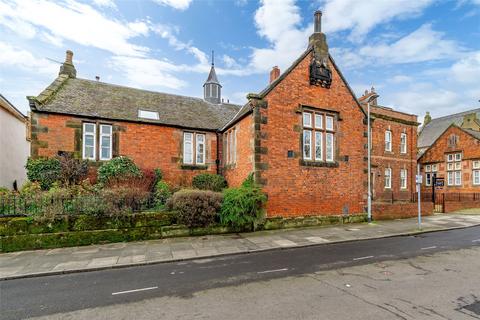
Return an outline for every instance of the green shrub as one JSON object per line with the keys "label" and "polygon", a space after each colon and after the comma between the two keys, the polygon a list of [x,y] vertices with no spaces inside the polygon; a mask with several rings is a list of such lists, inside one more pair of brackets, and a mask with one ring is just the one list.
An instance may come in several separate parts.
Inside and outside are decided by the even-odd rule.
{"label": "green shrub", "polygon": [[155,184],[163,179],[163,173],[161,169],[158,168],[154,169],[155,183]]}
{"label": "green shrub", "polygon": [[26,181],[22,186],[20,190],[20,194],[23,196],[31,197],[32,196],[37,195],[42,192],[40,184],[37,182]]}
{"label": "green shrub", "polygon": [[28,158],[26,166],[28,179],[33,182],[38,182],[43,190],[48,190],[52,184],[60,179],[61,171],[61,165],[59,160],[55,158],[36,158],[38,159]]}
{"label": "green shrub", "polygon": [[267,200],[266,196],[259,187],[254,184],[253,177],[249,178],[238,188],[233,188],[225,189],[223,193],[224,199],[220,214],[220,222],[225,225],[230,225],[234,227],[242,227],[250,225],[262,217],[263,211],[263,206]]}
{"label": "green shrub", "polygon": [[122,156],[114,158],[103,164],[98,170],[98,178],[99,182],[105,184],[113,181],[114,182],[142,176],[142,174],[140,170],[134,162],[130,158]]}
{"label": "green shrub", "polygon": [[192,185],[194,188],[202,190],[209,190],[213,191],[218,192],[222,191],[226,186],[227,185],[225,180],[223,176],[215,174],[204,173],[198,175],[193,178]]}
{"label": "green shrub", "polygon": [[156,207],[161,207],[165,205],[167,201],[171,196],[172,194],[170,188],[170,186],[164,181],[158,181],[155,187],[154,195],[154,199]]}
{"label": "green shrub", "polygon": [[102,190],[100,195],[107,207],[108,212],[105,213],[108,215],[117,215],[121,214],[130,213],[134,211],[139,211],[147,208],[151,193],[141,188],[136,188],[129,186],[131,187],[123,187],[107,188]]}
{"label": "green shrub", "polygon": [[10,192],[10,191],[8,188],[4,187],[0,187],[0,195],[5,194],[9,194]]}
{"label": "green shrub", "polygon": [[184,189],[175,193],[167,202],[167,208],[176,212],[177,214],[177,221],[182,224],[184,224],[190,228],[195,227],[206,227],[216,222],[222,201],[222,194],[216,192],[205,190],[196,190]]}

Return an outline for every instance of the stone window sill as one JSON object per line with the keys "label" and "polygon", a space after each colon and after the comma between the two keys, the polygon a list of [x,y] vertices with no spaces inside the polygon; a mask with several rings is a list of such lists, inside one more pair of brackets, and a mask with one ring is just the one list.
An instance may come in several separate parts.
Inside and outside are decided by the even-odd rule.
{"label": "stone window sill", "polygon": [[314,167],[320,167],[335,168],[339,166],[339,163],[335,161],[335,162],[316,161],[300,159],[300,164],[301,166]]}
{"label": "stone window sill", "polygon": [[181,167],[181,169],[186,170],[204,170],[208,169],[208,166],[206,165],[198,165],[186,164],[182,164]]}

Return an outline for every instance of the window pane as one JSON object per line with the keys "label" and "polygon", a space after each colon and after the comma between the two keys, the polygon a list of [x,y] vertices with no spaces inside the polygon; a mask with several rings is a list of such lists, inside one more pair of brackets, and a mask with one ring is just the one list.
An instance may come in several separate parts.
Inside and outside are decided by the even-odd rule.
{"label": "window pane", "polygon": [[474,170],[474,184],[476,184],[476,185],[480,184],[480,170],[476,170],[475,172]]}
{"label": "window pane", "polygon": [[447,166],[447,170],[453,170],[454,168],[454,164],[452,163],[448,163]]}
{"label": "window pane", "polygon": [[306,127],[311,127],[312,125],[312,114],[307,112],[304,112],[303,115],[303,126]]}
{"label": "window pane", "polygon": [[432,170],[433,172],[437,172],[438,170],[438,166],[439,165],[436,164],[432,165]]}
{"label": "window pane", "polygon": [[84,132],[89,133],[95,133],[95,124],[85,123],[84,126]]}
{"label": "window pane", "polygon": [[473,164],[473,168],[476,169],[480,169],[480,161],[474,161]]}
{"label": "window pane", "polygon": [[427,186],[431,186],[431,173],[427,173],[426,176],[426,184]]}
{"label": "window pane", "polygon": [[334,137],[332,133],[326,133],[326,160],[329,161],[333,161],[334,159]]}
{"label": "window pane", "polygon": [[102,136],[101,141],[101,147],[106,148],[110,148],[110,136]]}
{"label": "window pane", "polygon": [[455,170],[461,170],[461,162],[455,162]]}
{"label": "window pane", "polygon": [[205,146],[204,142],[205,140],[205,136],[202,134],[197,134],[196,137],[196,163],[199,164],[204,164],[205,162]]}
{"label": "window pane", "polygon": [[304,159],[311,159],[311,135],[312,135],[311,131],[307,130],[304,130],[303,135],[303,153]]}
{"label": "window pane", "polygon": [[316,114],[315,117],[315,128],[317,128],[322,129],[323,127],[323,116],[319,114]]}
{"label": "window pane", "polygon": [[85,135],[84,141],[85,145],[86,146],[93,147],[94,145],[94,136],[92,135]]}
{"label": "window pane", "polygon": [[452,162],[453,160],[453,154],[448,154],[447,159],[448,162]]}
{"label": "window pane", "polygon": [[455,185],[461,185],[461,173],[460,171],[456,171],[455,174]]}
{"label": "window pane", "polygon": [[331,116],[326,116],[326,130],[330,130],[332,131],[334,130],[333,121],[333,117]]}
{"label": "window pane", "polygon": [[110,154],[110,150],[112,150],[108,147],[102,147],[101,150],[101,158],[103,159],[107,159],[111,158]]}
{"label": "window pane", "polygon": [[91,159],[94,158],[94,147],[92,146],[85,146],[85,158]]}
{"label": "window pane", "polygon": [[322,142],[323,136],[321,132],[315,132],[315,159],[318,160],[322,160],[323,156],[322,154],[323,150],[322,151],[323,140]]}
{"label": "window pane", "polygon": [[111,129],[113,128],[109,125],[102,125],[100,126],[101,130],[101,134],[105,134],[110,135],[111,133]]}
{"label": "window pane", "polygon": [[461,159],[461,155],[462,154],[458,153],[456,154],[455,155],[455,161],[460,161]]}
{"label": "window pane", "polygon": [[184,163],[188,164],[192,164],[193,162],[193,145],[192,140],[193,134],[191,133],[184,133],[184,152],[183,159]]}
{"label": "window pane", "polygon": [[431,165],[426,165],[425,171],[428,172],[432,171],[431,170]]}
{"label": "window pane", "polygon": [[447,184],[449,185],[453,185],[453,172],[448,172],[447,179]]}
{"label": "window pane", "polygon": [[390,131],[386,131],[385,134],[385,150],[387,151],[391,151],[391,133]]}

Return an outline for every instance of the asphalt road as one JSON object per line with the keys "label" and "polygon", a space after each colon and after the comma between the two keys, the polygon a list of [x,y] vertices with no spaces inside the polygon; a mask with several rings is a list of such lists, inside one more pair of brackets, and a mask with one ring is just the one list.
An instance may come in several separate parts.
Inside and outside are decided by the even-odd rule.
{"label": "asphalt road", "polygon": [[368,264],[380,261],[410,258],[442,251],[462,249],[480,245],[480,227],[469,228],[423,234],[418,236],[398,237],[333,244],[327,244],[309,247],[230,256],[220,258],[161,264],[63,275],[0,281],[0,319],[21,319],[104,306],[125,304],[137,301],[162,297],[191,297],[197,292],[209,289],[240,285],[259,281],[310,274],[323,271]]}

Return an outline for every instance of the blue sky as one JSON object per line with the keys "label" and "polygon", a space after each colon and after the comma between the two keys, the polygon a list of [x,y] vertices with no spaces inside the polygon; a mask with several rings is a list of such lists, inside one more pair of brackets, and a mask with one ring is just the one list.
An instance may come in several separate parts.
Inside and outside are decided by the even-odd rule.
{"label": "blue sky", "polygon": [[313,11],[323,9],[323,29],[326,34],[331,53],[357,95],[373,85],[380,96],[380,103],[407,112],[418,114],[422,121],[425,111],[430,111],[433,117],[480,107],[480,0],[439,1],[429,0],[334,0],[312,1],[276,0],[251,1],[245,0],[156,0],[148,1],[102,0],[86,1],[0,0],[0,92],[25,113],[28,109],[26,95],[36,95],[55,79],[60,65],[54,61],[63,61],[66,49],[72,49],[78,77],[92,79],[97,75],[106,82],[164,92],[202,97],[202,87],[209,70],[211,50],[215,51],[217,73],[222,84],[224,98],[237,103],[244,103],[246,93],[259,91],[267,85],[269,70],[277,64],[284,71],[305,48],[312,30]]}

